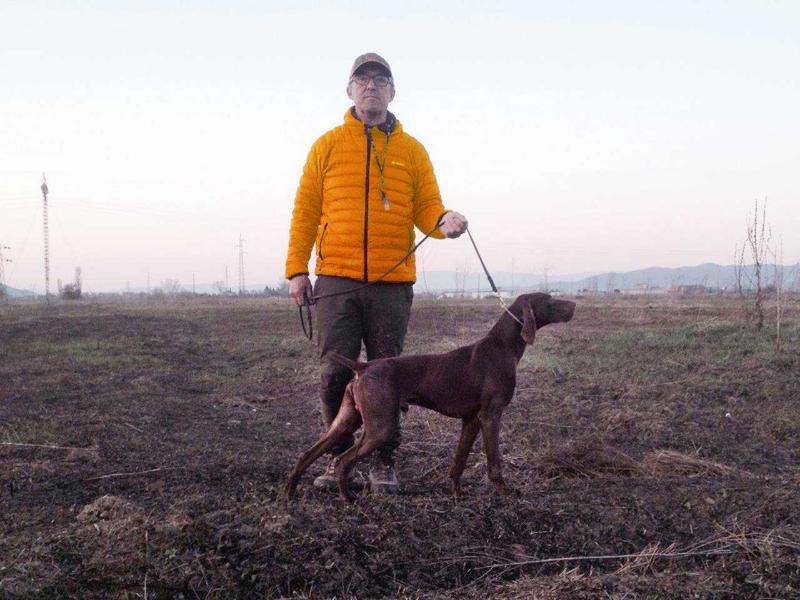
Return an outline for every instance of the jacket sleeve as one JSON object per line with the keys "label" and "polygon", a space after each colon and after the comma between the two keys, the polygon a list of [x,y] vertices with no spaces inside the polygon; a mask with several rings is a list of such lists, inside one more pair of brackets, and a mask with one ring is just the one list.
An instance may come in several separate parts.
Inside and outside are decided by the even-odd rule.
{"label": "jacket sleeve", "polygon": [[[415,188],[414,207],[414,223],[419,230],[426,234],[435,228],[438,221],[447,210],[443,205],[438,185],[429,156],[423,145],[417,142],[413,152],[415,179],[414,184]],[[437,228],[430,237],[444,239],[445,237]]]}
{"label": "jacket sleeve", "polygon": [[320,138],[312,147],[308,155],[298,187],[295,199],[290,228],[285,273],[287,279],[296,275],[309,273],[308,264],[312,248],[314,244],[322,212],[322,174],[324,169],[322,163],[324,152],[324,139]]}

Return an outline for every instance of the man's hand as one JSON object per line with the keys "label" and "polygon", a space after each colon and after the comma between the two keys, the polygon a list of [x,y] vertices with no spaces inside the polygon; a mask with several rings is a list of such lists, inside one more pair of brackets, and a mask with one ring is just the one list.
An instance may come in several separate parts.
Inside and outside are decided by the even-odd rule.
{"label": "man's hand", "polygon": [[310,302],[313,295],[313,290],[308,275],[302,274],[304,275],[297,275],[289,280],[289,296],[294,299],[297,305],[301,306],[306,303],[306,299]]}
{"label": "man's hand", "polygon": [[459,213],[454,211],[447,211],[442,218],[442,223],[439,228],[440,232],[449,238],[457,238],[467,230],[468,223],[465,217]]}

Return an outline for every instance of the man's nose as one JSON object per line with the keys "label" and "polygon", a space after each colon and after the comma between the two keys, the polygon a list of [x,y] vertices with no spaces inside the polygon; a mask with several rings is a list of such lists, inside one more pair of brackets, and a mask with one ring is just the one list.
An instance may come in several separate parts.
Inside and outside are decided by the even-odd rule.
{"label": "man's nose", "polygon": [[370,77],[367,84],[366,89],[376,89],[377,87],[373,78]]}

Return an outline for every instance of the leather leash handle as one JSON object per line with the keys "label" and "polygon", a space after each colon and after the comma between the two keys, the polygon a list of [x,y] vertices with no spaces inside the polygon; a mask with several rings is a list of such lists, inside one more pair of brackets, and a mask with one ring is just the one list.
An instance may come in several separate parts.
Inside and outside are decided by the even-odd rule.
{"label": "leather leash handle", "polygon": [[[306,301],[303,305],[298,305],[299,313],[300,320],[304,334],[310,342],[313,338],[313,325],[311,309],[311,302]],[[305,305],[307,312],[307,316],[308,328],[306,328],[306,321],[303,314],[303,308]]]}

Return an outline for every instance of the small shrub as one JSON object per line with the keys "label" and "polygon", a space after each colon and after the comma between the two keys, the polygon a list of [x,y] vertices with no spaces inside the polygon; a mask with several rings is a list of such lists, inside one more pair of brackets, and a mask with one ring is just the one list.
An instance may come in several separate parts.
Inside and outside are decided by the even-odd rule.
{"label": "small shrub", "polygon": [[60,295],[62,299],[66,299],[73,300],[81,299],[82,295],[82,291],[80,285],[76,284],[65,284],[61,290]]}

